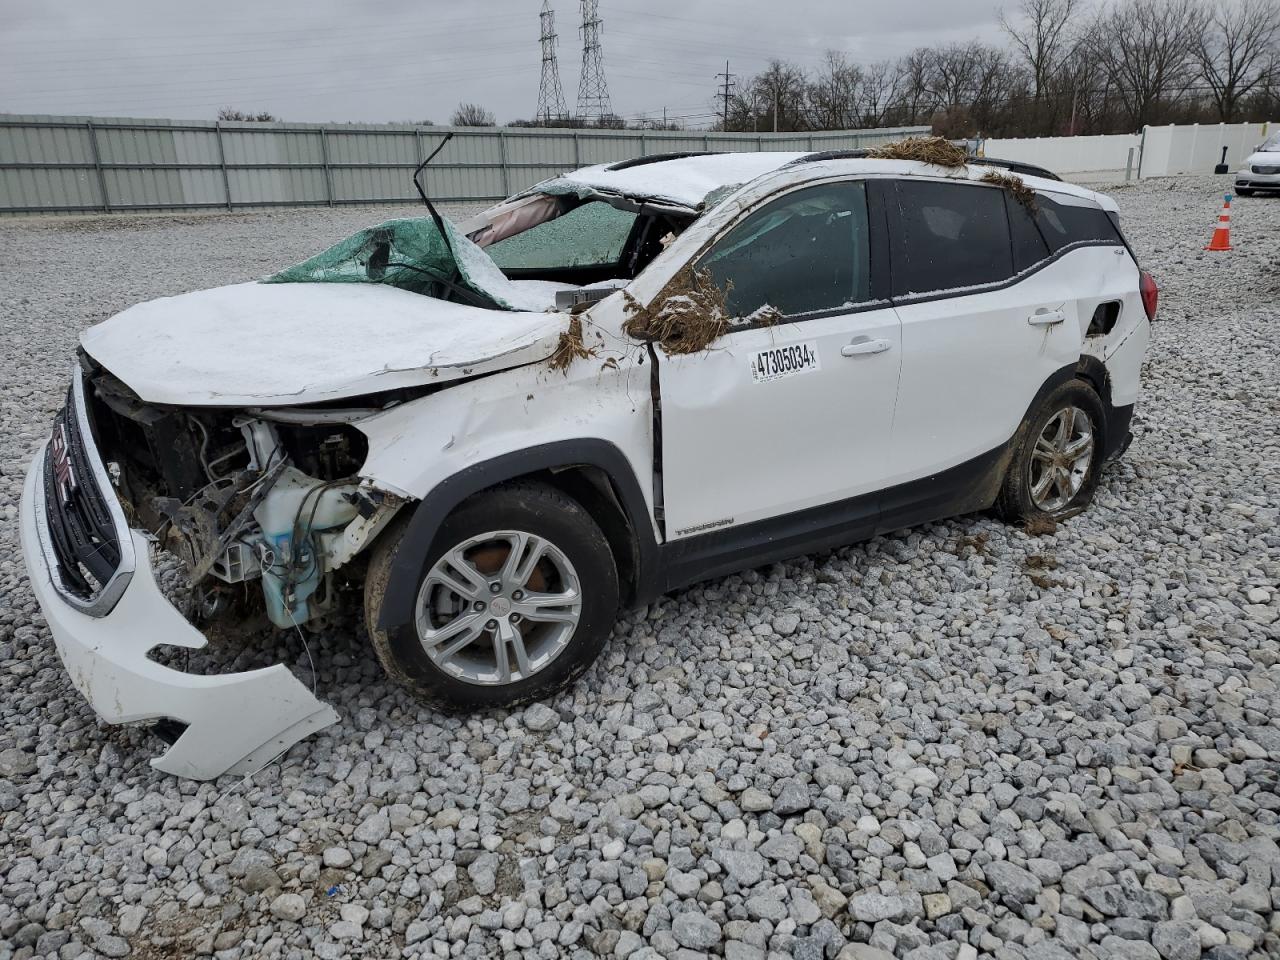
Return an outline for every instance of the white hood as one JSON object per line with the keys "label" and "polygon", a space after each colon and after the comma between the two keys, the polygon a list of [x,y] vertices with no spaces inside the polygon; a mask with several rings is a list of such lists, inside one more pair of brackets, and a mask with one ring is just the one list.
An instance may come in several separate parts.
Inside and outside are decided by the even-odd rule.
{"label": "white hood", "polygon": [[265,284],[253,282],[158,299],[134,306],[83,332],[80,342],[88,354],[148,402],[182,405],[231,406],[297,405],[443,381],[532,362],[550,356],[566,319],[563,314],[485,310],[377,284],[303,283]]}

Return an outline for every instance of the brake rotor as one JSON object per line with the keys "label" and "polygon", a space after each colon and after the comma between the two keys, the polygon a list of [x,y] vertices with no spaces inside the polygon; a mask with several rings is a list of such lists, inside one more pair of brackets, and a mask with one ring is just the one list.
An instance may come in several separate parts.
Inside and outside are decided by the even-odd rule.
{"label": "brake rotor", "polygon": [[[477,570],[486,575],[494,575],[501,570],[512,552],[510,544],[500,543],[491,543],[476,547],[466,553],[466,558]],[[543,564],[539,562],[535,567],[526,583],[519,586],[534,592],[545,592],[548,586],[546,576],[542,568]]]}

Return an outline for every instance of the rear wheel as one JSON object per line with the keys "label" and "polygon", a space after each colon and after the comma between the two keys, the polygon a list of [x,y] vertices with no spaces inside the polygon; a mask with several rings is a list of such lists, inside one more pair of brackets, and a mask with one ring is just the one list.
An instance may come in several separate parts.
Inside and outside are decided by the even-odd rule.
{"label": "rear wheel", "polygon": [[1056,389],[1041,403],[1024,424],[996,504],[998,512],[1007,519],[1027,521],[1034,518],[1060,520],[1081,512],[1092,499],[1102,461],[1104,416],[1101,401],[1092,387],[1080,380],[1074,380]]}
{"label": "rear wheel", "polygon": [[606,538],[580,504],[546,484],[519,483],[489,491],[467,501],[441,525],[418,580],[412,623],[389,633],[378,629],[387,571],[395,562],[414,562],[414,557],[399,558],[404,528],[390,532],[373,554],[366,584],[366,619],[375,650],[387,673],[425,701],[452,709],[508,706],[549,695],[579,676],[594,660],[605,643],[617,613],[619,589],[615,564]]}

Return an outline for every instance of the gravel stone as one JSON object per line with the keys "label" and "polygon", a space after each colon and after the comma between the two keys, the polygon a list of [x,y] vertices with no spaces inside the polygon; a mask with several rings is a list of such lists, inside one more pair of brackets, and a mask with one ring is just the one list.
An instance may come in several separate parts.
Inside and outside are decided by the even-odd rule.
{"label": "gravel stone", "polygon": [[534,703],[525,709],[523,719],[524,725],[529,729],[536,732],[547,732],[556,728],[560,722],[560,717],[558,713],[543,703]]}
{"label": "gravel stone", "polygon": [[677,915],[672,924],[672,933],[677,943],[684,947],[706,951],[721,941],[721,929],[718,924],[703,914],[695,911],[688,911]]}
{"label": "gravel stone", "polygon": [[716,851],[715,858],[728,875],[743,888],[751,887],[760,882],[764,874],[766,863],[764,858],[755,851],[721,850]]}
{"label": "gravel stone", "polygon": [[773,812],[781,816],[788,816],[805,810],[810,807],[810,797],[807,788],[802,784],[795,781],[787,781],[775,799],[772,807]]}
{"label": "gravel stone", "polygon": [[895,920],[919,915],[924,911],[919,897],[899,896],[891,896],[875,893],[857,895],[850,899],[848,905],[849,912],[858,921],[875,924],[883,920]]}
{"label": "gravel stone", "polygon": [[1201,956],[1201,943],[1196,927],[1190,923],[1177,921],[1166,921],[1155,924],[1150,940],[1164,960],[1195,960]]}
{"label": "gravel stone", "polygon": [[1031,872],[1006,861],[996,861],[987,865],[985,872],[986,879],[991,888],[1003,895],[1007,901],[1017,904],[1024,904],[1033,901],[1042,888],[1041,881]]}
{"label": "gravel stone", "polygon": [[376,845],[390,836],[391,831],[389,819],[385,814],[379,813],[365,819],[356,829],[353,835],[355,839],[365,844]]}
{"label": "gravel stone", "polygon": [[306,912],[306,902],[300,895],[292,893],[282,893],[271,902],[271,911],[273,915],[283,920],[296,922],[302,919]]}

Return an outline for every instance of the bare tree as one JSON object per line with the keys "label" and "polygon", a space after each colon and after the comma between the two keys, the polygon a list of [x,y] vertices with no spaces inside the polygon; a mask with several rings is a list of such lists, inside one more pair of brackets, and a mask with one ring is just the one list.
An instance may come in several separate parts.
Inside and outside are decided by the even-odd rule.
{"label": "bare tree", "polygon": [[934,112],[934,100],[931,91],[931,79],[933,75],[933,64],[936,54],[932,49],[921,47],[914,50],[899,61],[898,68],[898,75],[900,94],[900,106],[905,123],[916,124],[929,117]]}
{"label": "bare tree", "polygon": [[1106,71],[1113,84],[1127,124],[1132,130],[1161,120],[1186,96],[1197,74],[1191,53],[1197,37],[1203,31],[1206,15],[1196,0],[1129,0],[1105,8],[1092,26],[1090,47],[1096,60]]}
{"label": "bare tree", "polygon": [[256,114],[244,112],[230,107],[223,107],[218,112],[217,119],[221,121],[273,122],[279,121],[277,117],[265,111]]}
{"label": "bare tree", "polygon": [[861,82],[858,93],[858,125],[862,127],[875,127],[887,125],[892,106],[898,98],[900,74],[895,65],[888,61],[880,61],[863,69]]}
{"label": "bare tree", "polygon": [[1242,100],[1266,82],[1276,55],[1275,50],[1280,33],[1280,4],[1273,0],[1241,0],[1241,2],[1221,5],[1209,15],[1204,29],[1193,37],[1192,52],[1221,122],[1234,122],[1238,117]]}
{"label": "bare tree", "polygon": [[752,79],[748,93],[753,118],[758,116],[760,130],[794,131],[808,129],[805,113],[807,80],[802,70],[794,65],[776,59],[771,61],[767,69]]}
{"label": "bare tree", "polygon": [[858,125],[859,100],[862,81],[862,69],[855,64],[851,64],[843,54],[835,51],[827,51],[823,65],[814,78],[807,84],[806,97],[808,125],[814,129],[849,129]]}
{"label": "bare tree", "polygon": [[1072,42],[1071,30],[1080,6],[1080,0],[1021,0],[1018,9],[1021,23],[1012,23],[1002,9],[999,14],[999,24],[1009,37],[1017,54],[1025,63],[1031,77],[1031,90],[1033,98],[1038,102],[1046,96],[1050,82]]}
{"label": "bare tree", "polygon": [[491,127],[496,125],[495,114],[478,104],[463,102],[455,110],[450,120],[452,126],[477,127]]}

